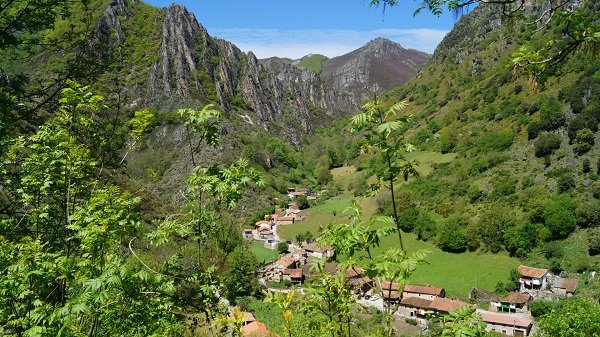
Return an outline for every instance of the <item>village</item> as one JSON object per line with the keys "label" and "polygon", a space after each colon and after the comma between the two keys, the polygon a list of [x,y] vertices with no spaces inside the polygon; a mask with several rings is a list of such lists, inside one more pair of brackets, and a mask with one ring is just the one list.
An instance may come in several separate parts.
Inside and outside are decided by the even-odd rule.
{"label": "village", "polygon": [[[464,306],[472,306],[486,325],[486,330],[497,332],[505,336],[532,336],[536,330],[536,325],[530,310],[530,304],[535,299],[550,300],[554,301],[573,296],[578,286],[578,280],[554,275],[548,270],[521,265],[517,269],[519,276],[519,290],[501,297],[475,288],[468,294],[469,303],[456,299],[446,297],[446,289],[427,284],[423,285],[409,284],[402,285],[384,280],[371,279],[364,274],[364,270],[358,266],[348,269],[345,273],[346,280],[352,287],[357,303],[365,307],[372,307],[384,312],[386,304],[393,308],[397,319],[416,324],[426,331],[432,317],[447,314]],[[332,261],[336,252],[330,247],[323,247],[314,242],[287,242],[287,251],[276,260],[262,267],[259,271],[259,282],[271,292],[287,292],[295,289],[302,293],[302,286],[316,275],[311,269],[311,263],[319,259],[324,260],[323,268],[328,274],[335,275],[340,267]],[[306,189],[288,188],[288,196],[290,200],[286,208],[277,208],[274,214],[265,215],[264,220],[256,222],[254,228],[243,230],[243,235],[245,239],[263,243],[265,247],[275,250],[282,241],[277,234],[277,226],[293,225],[306,219],[307,215],[293,200],[301,194],[314,200],[314,196]],[[246,318],[242,332],[244,336],[265,335],[272,335],[263,323],[255,320],[251,313],[245,312]],[[485,308],[476,303],[489,303],[489,307]]]}

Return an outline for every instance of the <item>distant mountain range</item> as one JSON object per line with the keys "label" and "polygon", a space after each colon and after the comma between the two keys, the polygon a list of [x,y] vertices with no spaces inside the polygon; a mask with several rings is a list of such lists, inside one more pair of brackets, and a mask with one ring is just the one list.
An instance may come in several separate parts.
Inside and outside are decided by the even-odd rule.
{"label": "distant mountain range", "polygon": [[267,66],[277,63],[287,63],[318,74],[331,90],[351,95],[353,102],[358,103],[373,94],[382,92],[402,85],[417,74],[431,56],[429,54],[411,49],[406,49],[396,42],[380,37],[369,42],[362,47],[346,54],[329,59],[325,56],[317,54],[310,54],[298,60],[294,60],[278,58],[271,58],[260,61]]}

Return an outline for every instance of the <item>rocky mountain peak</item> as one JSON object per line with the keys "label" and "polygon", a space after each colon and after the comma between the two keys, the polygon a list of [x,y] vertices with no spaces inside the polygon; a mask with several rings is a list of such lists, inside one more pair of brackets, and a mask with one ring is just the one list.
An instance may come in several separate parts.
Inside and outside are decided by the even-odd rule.
{"label": "rocky mountain peak", "polygon": [[347,54],[330,59],[324,62],[322,76],[329,83],[337,90],[351,93],[356,101],[360,101],[368,97],[374,92],[386,90],[403,85],[406,81],[414,76],[429,58],[428,54],[414,50],[405,49],[399,44],[388,39],[380,37],[372,40],[362,47]]}

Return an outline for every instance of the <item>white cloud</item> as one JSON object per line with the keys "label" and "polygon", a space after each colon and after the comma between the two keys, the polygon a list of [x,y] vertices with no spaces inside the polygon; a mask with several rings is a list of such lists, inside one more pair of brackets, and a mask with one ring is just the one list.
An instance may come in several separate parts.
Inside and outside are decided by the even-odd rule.
{"label": "white cloud", "polygon": [[208,28],[209,32],[216,37],[231,41],[244,51],[253,51],[258,58],[265,58],[273,56],[286,57],[296,59],[310,53],[318,53],[331,57],[338,56],[358,48],[377,37],[384,37],[399,43],[405,48],[411,48],[431,53],[449,31],[429,28],[411,29],[384,29],[368,31],[338,30],[319,30],[315,29],[305,30],[286,30],[239,28]]}

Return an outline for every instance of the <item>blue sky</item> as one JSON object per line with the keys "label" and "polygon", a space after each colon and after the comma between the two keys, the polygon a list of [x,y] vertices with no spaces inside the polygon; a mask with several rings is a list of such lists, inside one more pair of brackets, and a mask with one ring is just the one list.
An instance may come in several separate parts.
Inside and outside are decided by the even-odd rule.
{"label": "blue sky", "polygon": [[[193,12],[200,23],[208,30],[209,34],[232,42],[245,51],[252,51],[260,58],[274,56],[296,58],[312,53],[319,53],[331,57],[343,54],[360,47],[369,41],[380,36],[388,38],[399,43],[406,48],[412,48],[431,53],[444,36],[456,24],[453,14],[447,13],[440,17],[434,16],[425,11],[413,18],[413,13],[419,2],[407,0],[400,6],[386,9],[385,13],[379,8],[369,6],[369,0],[203,0],[179,0],[175,2],[182,5]],[[160,7],[166,7],[173,2],[168,0],[145,0],[150,4]]]}

